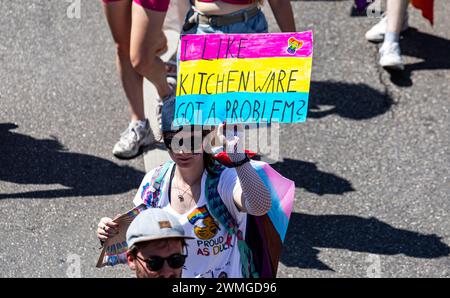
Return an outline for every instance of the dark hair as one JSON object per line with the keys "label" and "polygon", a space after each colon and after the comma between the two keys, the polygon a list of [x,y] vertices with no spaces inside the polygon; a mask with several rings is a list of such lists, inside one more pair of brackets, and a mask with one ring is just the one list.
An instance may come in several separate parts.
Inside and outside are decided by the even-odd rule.
{"label": "dark hair", "polygon": [[[203,158],[204,166],[207,171],[209,174],[213,174],[213,170],[215,166],[216,162],[216,161],[211,154],[204,151],[203,152]],[[211,134],[212,130],[202,130],[202,134],[203,140],[210,132]]]}

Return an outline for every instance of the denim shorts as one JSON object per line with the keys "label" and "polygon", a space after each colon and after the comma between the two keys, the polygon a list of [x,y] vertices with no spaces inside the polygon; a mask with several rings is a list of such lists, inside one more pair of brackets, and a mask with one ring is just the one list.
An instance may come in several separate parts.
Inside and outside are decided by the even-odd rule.
{"label": "denim shorts", "polygon": [[[234,34],[243,33],[268,33],[268,24],[264,14],[261,10],[254,16],[245,21],[233,24],[222,26],[213,26],[209,24],[197,24],[192,28],[186,31],[182,31],[182,34],[199,34],[222,33],[236,33]],[[195,12],[191,9],[188,13],[186,17],[185,22]],[[242,9],[231,14],[237,14],[242,13]]]}

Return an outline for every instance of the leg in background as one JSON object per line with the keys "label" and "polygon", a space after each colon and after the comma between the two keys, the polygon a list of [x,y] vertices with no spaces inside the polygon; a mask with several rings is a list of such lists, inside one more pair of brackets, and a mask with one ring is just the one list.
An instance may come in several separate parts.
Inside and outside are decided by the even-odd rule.
{"label": "leg in background", "polygon": [[162,28],[166,13],[147,9],[133,2],[132,7],[132,15],[131,38],[130,49],[131,63],[135,70],[154,84],[161,99],[169,95],[172,91],[167,82],[165,65],[161,59],[157,56],[158,49],[160,48],[159,42],[158,42],[161,37]]}
{"label": "leg in background", "polygon": [[104,10],[116,47],[116,62],[119,75],[128,101],[131,114],[131,121],[145,120],[143,104],[143,76],[136,72],[131,62],[130,55],[130,45],[132,20],[131,15],[132,2],[129,0],[122,0],[120,1],[114,1],[104,5]]}

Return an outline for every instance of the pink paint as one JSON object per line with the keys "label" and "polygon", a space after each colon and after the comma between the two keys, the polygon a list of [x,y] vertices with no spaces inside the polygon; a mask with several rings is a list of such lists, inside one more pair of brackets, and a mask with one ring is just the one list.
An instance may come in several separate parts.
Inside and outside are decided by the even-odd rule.
{"label": "pink paint", "polygon": [[294,182],[290,181],[293,183],[289,186],[288,190],[285,195],[281,201],[281,205],[284,211],[289,220],[292,212],[293,205],[295,193],[295,186]]}
{"label": "pink paint", "polygon": [[280,199],[280,203],[285,215],[286,215],[289,220],[291,214],[294,198],[295,186],[294,182],[284,177],[267,164],[263,166],[263,168],[276,191],[278,196]]}
{"label": "pink paint", "polygon": [[194,35],[183,35],[181,41],[181,61],[198,60],[210,60],[239,58],[243,59],[256,58],[295,57],[312,57],[313,51],[313,35],[311,30],[306,32],[281,33],[245,34],[216,34]]}
{"label": "pink paint", "polygon": [[286,217],[289,219],[292,211],[293,204],[295,193],[295,183],[292,181],[284,177],[270,166],[269,164],[259,161],[254,161],[253,159],[252,163],[254,167],[262,168],[276,191],[278,197],[280,201],[280,204]]}

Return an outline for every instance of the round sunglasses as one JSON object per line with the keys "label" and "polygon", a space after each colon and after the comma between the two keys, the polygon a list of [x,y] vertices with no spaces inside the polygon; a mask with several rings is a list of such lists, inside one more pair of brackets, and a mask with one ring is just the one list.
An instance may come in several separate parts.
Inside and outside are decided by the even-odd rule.
{"label": "round sunglasses", "polygon": [[158,271],[164,266],[164,262],[167,261],[168,265],[173,269],[178,269],[182,267],[185,263],[185,262],[187,255],[179,254],[180,253],[175,253],[165,258],[158,256],[153,256],[146,259],[141,258],[137,256],[135,257],[138,259],[146,263],[148,269],[152,271]]}

